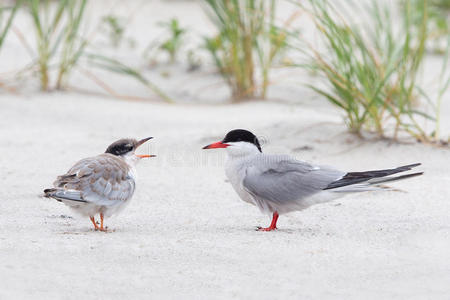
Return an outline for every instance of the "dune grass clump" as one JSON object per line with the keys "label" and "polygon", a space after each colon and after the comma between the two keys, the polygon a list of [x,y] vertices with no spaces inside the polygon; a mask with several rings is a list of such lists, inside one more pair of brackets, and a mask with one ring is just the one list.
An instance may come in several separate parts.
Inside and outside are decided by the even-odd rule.
{"label": "dune grass clump", "polygon": [[169,32],[169,37],[161,43],[158,48],[161,51],[168,53],[170,59],[170,63],[175,63],[178,54],[182,46],[184,37],[185,37],[187,30],[181,27],[177,18],[173,18],[167,22],[162,22],[158,24]]}
{"label": "dune grass clump", "polygon": [[3,4],[0,5],[0,50],[4,42],[9,31],[15,16],[21,4],[22,0],[18,0],[15,4],[11,6],[7,6]]}
{"label": "dune grass clump", "polygon": [[[212,56],[214,62],[231,90],[233,100],[237,102],[252,98],[265,98],[270,79],[269,73],[274,60],[283,48],[285,48],[287,35],[285,30],[278,28],[275,23],[276,0],[205,0],[209,9],[207,10],[210,17],[216,26],[219,33],[216,37],[206,39],[206,48]],[[259,82],[256,78],[262,78]]]}
{"label": "dune grass clump", "polygon": [[162,21],[157,23],[157,26],[163,29],[161,33],[158,38],[151,40],[143,52],[143,56],[148,59],[151,65],[157,64],[160,58],[160,54],[168,58],[168,63],[172,64],[176,63],[178,58],[186,43],[188,34],[189,32],[188,28],[181,26],[180,21],[176,18],[172,18],[167,21]]}
{"label": "dune grass clump", "polygon": [[107,35],[109,39],[110,43],[114,48],[118,48],[122,43],[124,39],[125,29],[125,27],[122,21],[124,21],[122,19],[117,16],[113,15],[107,15],[102,18],[103,29]]}
{"label": "dune grass clump", "polygon": [[[427,120],[437,121],[435,115],[427,113],[426,104],[420,101],[424,99],[430,101],[418,84],[420,72],[423,66],[426,43],[429,37],[427,7],[420,11],[414,11],[409,0],[402,9],[403,23],[397,24],[389,7],[374,2],[366,24],[353,25],[348,16],[344,17],[331,3],[325,0],[310,0],[308,10],[314,21],[321,41],[325,47],[325,51],[315,46],[307,45],[300,50],[307,54],[311,62],[308,66],[322,76],[324,85],[309,85],[312,90],[324,96],[332,103],[344,111],[346,124],[351,131],[360,135],[362,131],[374,132],[381,137],[397,138],[400,132],[405,132],[420,141],[431,141],[436,138],[435,131],[425,131],[423,124]],[[412,15],[416,17],[419,12],[421,20],[419,28],[412,26]],[[450,83],[446,82],[441,88],[441,96]]]}
{"label": "dune grass clump", "polygon": [[450,34],[450,0],[403,0],[402,5],[406,7],[410,4],[410,10],[412,14],[411,18],[412,22],[416,28],[420,28],[422,22],[421,17],[424,13],[425,9],[428,16],[428,20],[429,42],[427,46],[435,53],[445,54],[446,48],[445,46],[446,40]]}
{"label": "dune grass clump", "polygon": [[[24,0],[33,22],[36,42],[36,58],[32,63],[29,69],[33,71],[36,70],[40,80],[41,89],[45,91],[66,88],[69,76],[76,67],[85,67],[85,69],[98,68],[112,72],[135,79],[149,88],[165,101],[172,102],[170,98],[155,85],[143,76],[138,70],[112,58],[103,55],[92,49],[90,41],[85,32],[82,32],[82,26],[86,11],[88,0],[61,0],[57,1],[45,0]],[[102,80],[95,77],[94,81],[111,94],[112,89]],[[106,19],[102,19],[99,26],[104,24]],[[54,74],[56,79],[50,80]],[[123,36],[117,36],[120,40]]]}
{"label": "dune grass clump", "polygon": [[[15,4],[11,6],[7,6],[3,4],[0,4],[0,52],[5,41],[12,24],[15,16],[21,4],[22,0],[18,0]],[[0,80],[0,87],[4,87],[4,85]]]}
{"label": "dune grass clump", "polygon": [[80,29],[82,20],[84,16],[87,0],[61,0],[52,6],[53,1],[45,0],[28,0],[30,14],[32,18],[36,37],[37,61],[38,71],[40,78],[41,90],[50,90],[50,69],[56,64],[57,71],[56,88],[59,89],[63,88],[65,80],[82,55],[87,43],[87,39],[81,38]]}

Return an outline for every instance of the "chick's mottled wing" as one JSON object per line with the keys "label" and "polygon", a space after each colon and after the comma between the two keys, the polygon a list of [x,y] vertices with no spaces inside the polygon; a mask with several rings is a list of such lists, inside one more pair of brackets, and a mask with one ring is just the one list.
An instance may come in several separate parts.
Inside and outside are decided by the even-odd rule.
{"label": "chick's mottled wing", "polygon": [[103,154],[98,156],[84,159],[78,162],[65,174],[57,178],[53,185],[60,191],[59,197],[70,200],[88,202],[94,203],[98,205],[112,205],[118,202],[124,202],[131,198],[135,189],[135,180],[129,176],[129,168],[125,163],[115,156],[108,154]]}
{"label": "chick's mottled wing", "polygon": [[260,198],[278,205],[288,204],[289,202],[298,201],[321,191],[331,183],[341,178],[346,173],[329,168],[314,166],[304,162],[296,160],[288,156],[269,155],[265,155],[257,162],[248,167],[243,183],[243,187],[256,198]]}

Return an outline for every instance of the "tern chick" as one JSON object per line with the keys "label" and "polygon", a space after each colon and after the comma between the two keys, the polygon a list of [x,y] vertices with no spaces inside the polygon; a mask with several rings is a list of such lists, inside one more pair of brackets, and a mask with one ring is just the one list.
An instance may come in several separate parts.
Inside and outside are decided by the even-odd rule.
{"label": "tern chick", "polygon": [[[122,210],[132,197],[135,190],[136,171],[135,166],[142,158],[153,157],[156,155],[141,155],[135,154],[135,150],[153,137],[149,137],[138,141],[134,139],[120,139],[109,146],[104,153],[93,157],[83,159],[77,162],[66,174],[59,176],[53,184],[54,188],[44,189],[45,197],[52,198],[64,203],[77,212],[89,217],[95,228],[95,230],[106,231],[106,227],[104,227],[104,216],[108,217]],[[96,224],[95,217],[96,214],[100,214],[100,227]]]}

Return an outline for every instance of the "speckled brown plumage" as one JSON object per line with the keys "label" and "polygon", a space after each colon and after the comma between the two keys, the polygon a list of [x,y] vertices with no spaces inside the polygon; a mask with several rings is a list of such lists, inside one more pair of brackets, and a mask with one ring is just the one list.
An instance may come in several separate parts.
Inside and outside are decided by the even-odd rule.
{"label": "speckled brown plumage", "polygon": [[[76,211],[91,218],[91,221],[94,220],[94,216],[99,213],[102,221],[104,216],[109,216],[121,210],[132,197],[135,189],[135,171],[134,166],[142,157],[152,157],[149,155],[135,155],[134,150],[150,138],[148,138],[138,141],[134,139],[122,139],[109,146],[106,152],[97,156],[83,159],[77,162],[67,173],[57,177],[56,181],[53,183],[54,188],[44,190],[45,196],[51,198],[55,199],[66,204]],[[103,226],[97,227],[94,222],[95,229],[103,230]]]}

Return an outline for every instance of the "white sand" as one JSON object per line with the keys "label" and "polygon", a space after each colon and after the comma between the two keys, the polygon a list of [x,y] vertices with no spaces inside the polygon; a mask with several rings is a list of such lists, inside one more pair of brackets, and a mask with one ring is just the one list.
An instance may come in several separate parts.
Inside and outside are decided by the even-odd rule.
{"label": "white sand", "polygon": [[[387,141],[364,142],[347,133],[336,110],[297,85],[273,85],[270,98],[294,103],[256,102],[239,105],[171,105],[142,102],[129,102],[73,93],[36,93],[32,87],[16,96],[3,92],[0,98],[0,299],[150,299],[381,299],[448,299],[450,295],[450,171],[450,150],[417,144],[393,144]],[[254,231],[256,225],[268,225],[271,219],[239,199],[225,179],[223,168],[225,151],[203,151],[201,147],[222,138],[232,128],[246,128],[255,132],[264,142],[264,151],[270,153],[288,153],[304,160],[331,165],[347,171],[394,167],[422,161],[425,176],[394,184],[407,192],[388,192],[359,194],[280,217],[278,231],[267,233]],[[138,166],[139,178],[134,198],[122,214],[106,221],[112,233],[93,232],[89,219],[76,216],[62,203],[38,197],[61,174],[80,158],[100,154],[114,140],[124,137],[141,138],[154,135],[145,152],[157,154],[157,158],[144,161]],[[185,102],[196,100],[213,101],[226,99],[228,93],[218,77],[206,70],[194,74],[184,73],[175,66],[169,79],[150,73],[173,97]],[[206,21],[194,3],[167,1],[168,5],[154,1],[158,9],[147,6],[131,26],[144,32],[155,21],[147,16],[165,18],[170,15],[184,16],[190,26]],[[27,62],[19,50],[20,44],[12,35],[0,58],[11,70]],[[107,78],[120,93],[148,96],[148,90],[125,79]],[[443,134],[450,134],[450,104],[446,101],[443,110]],[[287,70],[278,82],[285,84],[283,78],[297,78]],[[78,87],[83,80],[77,74],[72,85]],[[139,60],[135,53],[129,53],[128,60]]]}
{"label": "white sand", "polygon": [[[387,142],[363,143],[346,134],[338,122],[325,124],[319,121],[337,119],[332,115],[299,106],[268,103],[255,103],[231,106],[180,106],[125,102],[68,94],[42,94],[29,98],[1,95],[2,117],[0,123],[2,158],[0,228],[0,298],[91,299],[102,296],[119,299],[127,295],[131,298],[248,298],[252,299],[347,298],[448,298],[450,294],[450,228],[448,214],[450,210],[449,150],[417,145],[391,145]],[[269,233],[255,232],[255,226],[268,224],[270,219],[239,199],[225,179],[223,168],[225,153],[200,150],[203,145],[219,139],[228,130],[236,127],[248,128],[267,138],[266,152],[291,153],[306,160],[333,165],[345,170],[364,170],[368,168],[382,168],[417,162],[424,163],[425,176],[395,184],[408,192],[364,193],[281,217],[278,231]],[[158,158],[145,161],[138,168],[140,175],[134,200],[120,216],[106,220],[113,233],[94,232],[88,219],[76,216],[62,203],[37,197],[60,174],[66,171],[77,159],[102,152],[112,140],[126,136],[143,137],[156,136],[146,151],[157,154]],[[313,150],[291,151],[309,145]]]}

